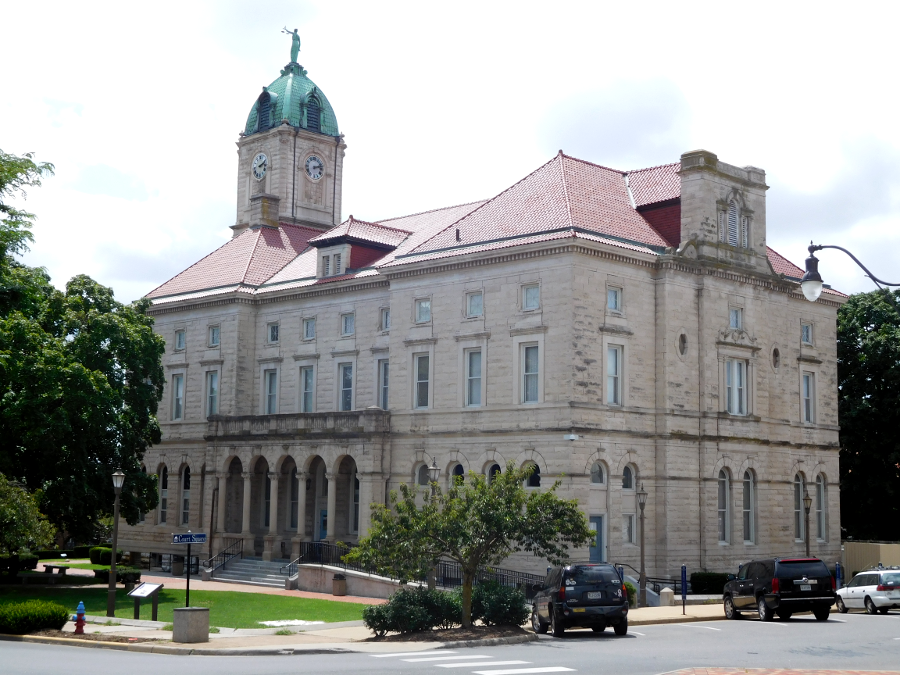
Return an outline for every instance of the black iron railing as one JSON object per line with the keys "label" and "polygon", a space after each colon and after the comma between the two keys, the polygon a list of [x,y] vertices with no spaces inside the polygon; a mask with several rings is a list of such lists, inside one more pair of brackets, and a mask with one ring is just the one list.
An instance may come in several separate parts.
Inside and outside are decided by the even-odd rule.
{"label": "black iron railing", "polygon": [[[681,581],[677,579],[655,578],[647,576],[647,588],[658,594],[665,587],[671,588],[676,595],[681,595]],[[622,563],[615,563],[616,568],[626,567],[634,572],[633,576],[639,580],[641,572],[630,565]],[[687,591],[690,592],[690,586]]]}
{"label": "black iron railing", "polygon": [[211,558],[203,561],[203,566],[213,572],[235,558],[242,558],[243,552],[243,539],[238,539]]}

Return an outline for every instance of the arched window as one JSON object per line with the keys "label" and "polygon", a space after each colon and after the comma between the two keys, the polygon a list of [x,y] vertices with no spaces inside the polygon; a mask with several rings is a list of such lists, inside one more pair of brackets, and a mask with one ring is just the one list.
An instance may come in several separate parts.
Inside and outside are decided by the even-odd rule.
{"label": "arched window", "polygon": [[160,475],[160,480],[159,523],[164,525],[167,521],[167,508],[168,474],[167,467],[163,466]]}
{"label": "arched window", "polygon": [[427,464],[422,464],[419,468],[417,474],[417,481],[418,485],[422,486],[426,486],[430,483],[430,478]]}
{"label": "arched window", "polygon": [[798,541],[804,541],[804,514],[803,497],[805,490],[804,479],[798,472],[794,479],[794,525],[795,539]]}
{"label": "arched window", "polygon": [[605,476],[602,464],[599,462],[594,462],[591,468],[591,484],[603,484],[605,481]]}
{"label": "arched window", "polygon": [[754,474],[749,470],[744,472],[743,481],[743,536],[745,543],[755,543],[755,520],[756,488]]}
{"label": "arched window", "polygon": [[533,466],[533,472],[528,478],[526,482],[526,487],[533,488],[540,487],[541,481],[540,467],[535,463]]}
{"label": "arched window", "polygon": [[487,473],[489,482],[492,481],[495,476],[501,473],[501,469],[500,465],[495,463],[490,466]]}
{"label": "arched window", "polygon": [[634,489],[634,475],[633,471],[631,467],[626,465],[623,471],[623,475],[622,484],[623,489],[632,490]]}
{"label": "arched window", "polygon": [[190,477],[190,467],[185,467],[183,471],[182,480],[182,508],[181,523],[185,525],[189,524],[190,502],[190,492],[191,488]]}
{"label": "arched window", "polygon": [[320,132],[320,123],[321,109],[320,104],[317,98],[314,96],[309,99],[307,106],[307,129],[313,131]]}
{"label": "arched window", "polygon": [[454,465],[451,473],[454,482],[460,482],[464,480],[465,472],[462,464],[458,463]]}
{"label": "arched window", "polygon": [[827,539],[826,506],[826,484],[825,477],[820,473],[816,479],[816,498],[815,505],[816,511],[817,539],[825,541]]}
{"label": "arched window", "polygon": [[257,114],[257,130],[262,131],[271,128],[271,98],[268,92],[264,91],[258,99]]}
{"label": "arched window", "polygon": [[727,215],[727,243],[736,247],[739,245],[739,221],[738,208],[736,202],[732,199],[729,203]]}
{"label": "arched window", "polygon": [[730,481],[728,473],[723,469],[719,471],[718,480],[718,541],[726,543],[730,541]]}

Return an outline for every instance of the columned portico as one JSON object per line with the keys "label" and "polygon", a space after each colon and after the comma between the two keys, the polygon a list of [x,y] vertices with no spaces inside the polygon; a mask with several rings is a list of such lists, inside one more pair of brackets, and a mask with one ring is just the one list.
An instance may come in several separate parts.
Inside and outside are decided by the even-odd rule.
{"label": "columned portico", "polygon": [[271,561],[273,557],[273,550],[277,550],[279,539],[278,534],[279,488],[279,484],[280,472],[268,472],[267,476],[270,482],[269,519],[268,533],[264,537],[264,543],[263,560],[267,561]]}
{"label": "columned portico", "polygon": [[334,473],[328,472],[325,476],[327,483],[327,511],[326,520],[327,526],[324,540],[333,544],[336,540],[335,531],[336,533],[336,519],[337,477]]}

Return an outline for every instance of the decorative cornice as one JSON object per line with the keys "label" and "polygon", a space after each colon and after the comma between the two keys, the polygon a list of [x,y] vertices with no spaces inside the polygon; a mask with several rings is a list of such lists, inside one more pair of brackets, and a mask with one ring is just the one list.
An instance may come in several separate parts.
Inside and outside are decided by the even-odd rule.
{"label": "decorative cornice", "polygon": [[274,356],[272,357],[261,357],[257,359],[259,364],[272,363],[280,363],[283,361],[283,357],[279,356]]}
{"label": "decorative cornice", "polygon": [[292,357],[294,361],[309,360],[315,360],[319,359],[320,355],[319,353],[312,353],[310,354],[296,354]]}
{"label": "decorative cornice", "polygon": [[510,330],[510,337],[543,333],[547,332],[549,326],[543,325],[531,327],[515,328]]}
{"label": "decorative cornice", "polygon": [[801,354],[798,358],[798,362],[805,363],[814,364],[818,365],[823,363],[822,360],[815,357]]}
{"label": "decorative cornice", "polygon": [[432,344],[436,343],[438,339],[433,337],[429,338],[411,339],[404,340],[403,343],[406,346],[412,346]]}
{"label": "decorative cornice", "polygon": [[388,352],[390,347],[386,346],[374,346],[369,349],[370,353],[375,353]]}
{"label": "decorative cornice", "polygon": [[166,364],[165,366],[167,369],[186,368],[190,365],[186,362],[181,362],[183,363],[176,363]]}
{"label": "decorative cornice", "polygon": [[726,329],[719,331],[716,344],[722,346],[734,347],[751,350],[754,352],[760,351],[761,347],[757,346],[757,338],[749,335],[746,331],[739,329]]}
{"label": "decorative cornice", "polygon": [[331,351],[330,354],[332,358],[350,356],[358,356],[359,352],[358,348],[353,350],[347,350]]}
{"label": "decorative cornice", "polygon": [[221,365],[224,363],[224,359],[216,359],[204,360],[200,361],[200,365],[204,367],[209,366]]}
{"label": "decorative cornice", "polygon": [[491,335],[491,331],[482,331],[480,332],[454,335],[454,340],[457,342],[469,340],[489,339]]}
{"label": "decorative cornice", "polygon": [[598,327],[598,333],[621,335],[633,335],[634,331],[627,327],[606,324]]}

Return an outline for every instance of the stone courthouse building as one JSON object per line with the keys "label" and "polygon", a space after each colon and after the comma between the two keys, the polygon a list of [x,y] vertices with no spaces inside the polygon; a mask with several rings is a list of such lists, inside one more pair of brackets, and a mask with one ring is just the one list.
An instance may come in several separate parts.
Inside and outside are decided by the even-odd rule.
{"label": "stone courthouse building", "polygon": [[[342,176],[346,147],[331,104],[298,63],[292,61],[256,99],[237,144],[237,212],[233,239],[149,294],[157,332],[164,337],[167,385],[159,413],[164,442],[145,453],[145,471],[160,475],[160,506],[134,527],[123,526],[119,539],[125,549],[182,554],[170,544],[172,532],[210,531],[212,553],[241,538],[246,552],[269,560],[296,558],[302,541],[354,542],[368,530],[369,506],[403,483],[427,483],[429,466],[436,462],[442,487],[456,475],[502,471],[508,462],[537,465],[528,489],[544,489],[559,479],[561,496],[577,499],[596,532],[596,545],[577,556],[639,566],[639,487],[646,488],[647,574],[673,577],[679,569],[725,571],[753,557],[802,554],[806,537],[802,498],[807,489],[814,502],[809,522],[812,553],[832,562],[840,552],[835,317],[845,296],[828,289],[814,305],[805,300],[797,283],[803,271],[766,246],[766,172],[728,164],[706,150],[686,152],[670,164],[630,171],[609,168],[561,153],[491,199],[383,220],[342,219]],[[503,566],[541,573],[547,562],[521,554]]]}

